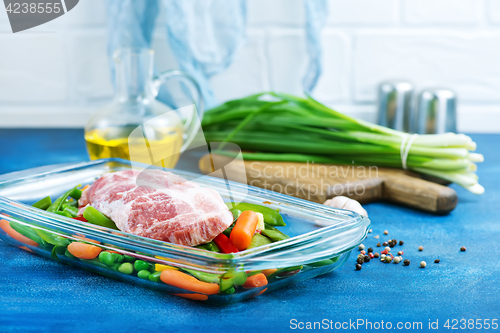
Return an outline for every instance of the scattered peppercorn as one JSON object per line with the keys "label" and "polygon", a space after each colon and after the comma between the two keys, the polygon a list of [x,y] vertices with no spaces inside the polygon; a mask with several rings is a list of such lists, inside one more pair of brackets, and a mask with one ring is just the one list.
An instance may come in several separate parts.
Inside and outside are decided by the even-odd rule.
{"label": "scattered peppercorn", "polygon": [[381,242],[377,243],[376,247],[377,245],[377,247],[381,247],[381,243],[379,243]]}
{"label": "scattered peppercorn", "polygon": [[379,239],[380,237],[381,236],[378,235],[374,236],[374,239]]}
{"label": "scattered peppercorn", "polygon": [[361,253],[359,254],[365,255],[366,253],[367,252],[363,250],[359,252]]}
{"label": "scattered peppercorn", "polygon": [[374,255],[375,258],[379,258],[379,256],[380,256],[378,252],[375,252]]}
{"label": "scattered peppercorn", "polygon": [[369,229],[368,233],[372,233],[372,229]]}
{"label": "scattered peppercorn", "polygon": [[394,263],[397,264],[399,264],[400,260],[401,261],[400,257],[395,257],[394,259]]}
{"label": "scattered peppercorn", "polygon": [[423,249],[423,246],[419,246],[418,250],[421,251],[423,251],[424,247]]}
{"label": "scattered peppercorn", "polygon": [[404,254],[404,252],[402,251],[398,251],[398,255],[400,256]]}
{"label": "scattered peppercorn", "polygon": [[383,259],[386,257],[386,254],[381,254],[380,258]]}
{"label": "scattered peppercorn", "polygon": [[401,239],[399,242],[399,245],[403,245],[404,243],[403,239],[402,241]]}
{"label": "scattered peppercorn", "polygon": [[373,259],[374,258],[374,254],[373,253],[369,253],[368,256],[371,258],[369,259]]}
{"label": "scattered peppercorn", "polygon": [[466,247],[463,247],[463,245],[460,249],[460,251],[465,252],[466,251]]}
{"label": "scattered peppercorn", "polygon": [[425,261],[421,261],[420,263],[420,267],[423,268],[427,267],[426,266],[426,262]]}
{"label": "scattered peppercorn", "polygon": [[440,263],[440,259],[435,259],[434,263]]}
{"label": "scattered peppercorn", "polygon": [[387,256],[384,258],[384,262],[386,263],[390,263],[392,260],[393,259],[389,256]]}
{"label": "scattered peppercorn", "polygon": [[356,264],[355,268],[357,269],[355,270],[359,270],[358,271],[362,269],[362,265],[360,264]]}
{"label": "scattered peppercorn", "polygon": [[383,247],[388,246],[388,242],[383,242],[383,244],[381,245],[385,246]]}
{"label": "scattered peppercorn", "polygon": [[389,233],[386,229],[384,232],[384,235],[388,235]]}
{"label": "scattered peppercorn", "polygon": [[370,257],[366,255],[365,257],[364,255],[364,262],[369,262],[370,261]]}
{"label": "scattered peppercorn", "polygon": [[388,251],[387,250],[383,250],[382,252],[381,250],[381,254],[387,255],[388,253]]}
{"label": "scattered peppercorn", "polygon": [[406,266],[409,266],[410,264],[410,260],[409,259],[405,259],[403,263],[405,267]]}
{"label": "scattered peppercorn", "polygon": [[360,244],[358,248],[360,251],[365,249],[365,245],[364,244]]}
{"label": "scattered peppercorn", "polygon": [[363,264],[364,262],[364,257],[360,258],[357,258],[357,263],[359,264]]}
{"label": "scattered peppercorn", "polygon": [[385,247],[384,250],[388,252],[392,251],[391,250],[391,248],[389,247]]}
{"label": "scattered peppercorn", "polygon": [[372,253],[373,252],[373,248],[371,247],[368,248],[368,253]]}
{"label": "scattered peppercorn", "polygon": [[358,254],[357,258],[364,258],[364,255],[362,254]]}

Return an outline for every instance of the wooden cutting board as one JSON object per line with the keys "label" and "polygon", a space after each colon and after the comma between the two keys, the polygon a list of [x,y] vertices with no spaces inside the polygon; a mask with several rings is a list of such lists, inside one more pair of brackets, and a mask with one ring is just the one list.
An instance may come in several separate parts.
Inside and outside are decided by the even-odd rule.
{"label": "wooden cutting board", "polygon": [[408,206],[433,213],[447,213],[454,209],[458,201],[456,192],[449,187],[427,180],[422,179],[420,174],[400,169],[368,167],[349,165],[336,165],[308,163],[233,160],[231,157],[213,154],[206,154],[199,160],[199,167],[202,173],[243,183],[290,195],[323,204],[327,199],[341,195],[357,200],[361,203],[366,203],[383,200]]}

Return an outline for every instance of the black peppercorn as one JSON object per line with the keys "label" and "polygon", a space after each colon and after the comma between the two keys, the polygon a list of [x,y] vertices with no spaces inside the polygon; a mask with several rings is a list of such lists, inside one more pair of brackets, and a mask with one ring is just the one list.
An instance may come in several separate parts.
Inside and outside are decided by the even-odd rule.
{"label": "black peppercorn", "polygon": [[406,266],[409,266],[410,264],[410,260],[406,259],[405,259],[403,263],[405,267]]}
{"label": "black peppercorn", "polygon": [[362,269],[362,265],[358,264],[356,264],[355,268],[356,266],[356,270],[361,270]]}
{"label": "black peppercorn", "polygon": [[402,241],[401,239],[399,242],[399,245],[403,245],[404,243],[403,239]]}
{"label": "black peppercorn", "polygon": [[440,263],[440,259],[435,259],[434,263]]}
{"label": "black peppercorn", "polygon": [[363,264],[364,262],[364,257],[360,257],[358,258],[357,259],[357,263],[359,264]]}
{"label": "black peppercorn", "polygon": [[370,261],[370,257],[366,255],[364,257],[364,262],[369,262]]}
{"label": "black peppercorn", "polygon": [[372,253],[373,252],[373,248],[371,247],[368,248],[368,253]]}
{"label": "black peppercorn", "polygon": [[374,254],[374,258],[379,258],[379,256],[380,256],[378,252],[375,252]]}
{"label": "black peppercorn", "polygon": [[385,242],[381,245],[385,246],[388,246],[388,242]]}
{"label": "black peppercorn", "polygon": [[378,242],[376,246],[378,247],[382,246],[381,245],[380,241],[379,244]]}

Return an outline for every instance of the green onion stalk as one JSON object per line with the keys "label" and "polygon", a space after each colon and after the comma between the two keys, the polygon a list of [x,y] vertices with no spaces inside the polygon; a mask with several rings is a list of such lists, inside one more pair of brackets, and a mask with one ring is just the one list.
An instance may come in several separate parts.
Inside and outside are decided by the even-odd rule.
{"label": "green onion stalk", "polygon": [[452,133],[410,136],[408,134],[347,116],[328,107],[308,96],[304,98],[285,94],[271,92],[253,95],[245,98],[229,101],[206,112],[202,122],[205,137],[208,142],[221,142],[217,153],[234,157],[238,152],[222,150],[226,142],[236,143],[243,151],[243,159],[248,160],[303,162],[333,164],[348,164],[403,168],[438,177],[457,184],[476,194],[482,194],[485,190],[479,183],[475,172],[477,168],[476,163],[483,161],[483,155],[475,153],[476,145],[468,135]]}

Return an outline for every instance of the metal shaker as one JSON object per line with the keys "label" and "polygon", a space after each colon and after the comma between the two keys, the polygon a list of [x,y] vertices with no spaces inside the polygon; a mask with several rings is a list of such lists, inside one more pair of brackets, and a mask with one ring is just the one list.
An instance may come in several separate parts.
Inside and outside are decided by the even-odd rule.
{"label": "metal shaker", "polygon": [[456,115],[456,96],[454,92],[446,89],[435,88],[433,89],[426,89],[420,92],[417,103],[415,115],[415,125],[413,129],[414,132],[420,134],[440,134],[448,132],[457,132]]}
{"label": "metal shaker", "polygon": [[413,94],[413,86],[410,82],[392,80],[380,83],[378,90],[378,124],[386,127],[405,132],[410,132],[411,128],[411,110]]}

